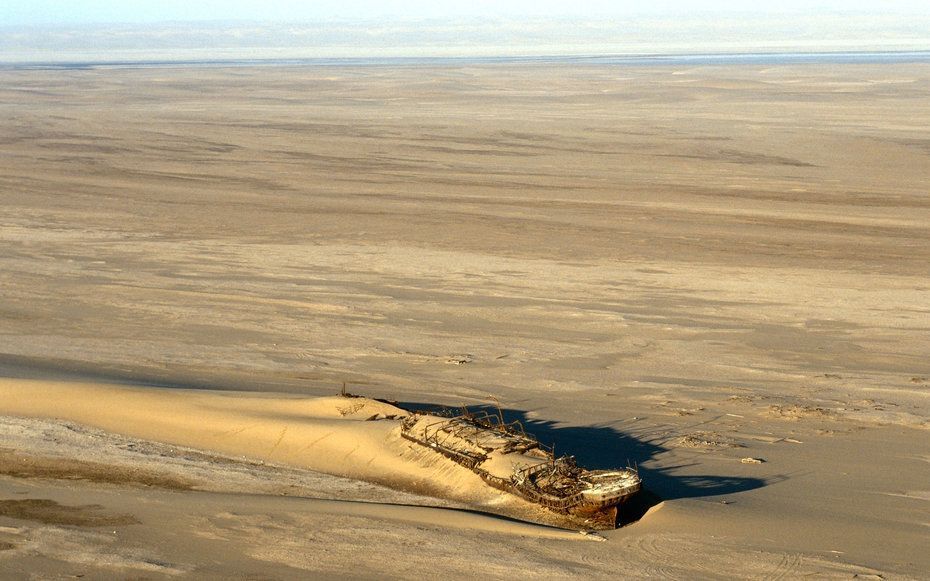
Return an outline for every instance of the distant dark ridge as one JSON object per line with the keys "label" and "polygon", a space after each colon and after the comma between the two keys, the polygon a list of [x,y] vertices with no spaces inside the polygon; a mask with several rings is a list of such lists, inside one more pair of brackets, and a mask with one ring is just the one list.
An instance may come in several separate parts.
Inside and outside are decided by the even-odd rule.
{"label": "distant dark ridge", "polygon": [[303,58],[162,60],[22,62],[0,62],[0,68],[23,70],[76,70],[106,68],[238,67],[267,66],[398,67],[483,65],[504,64],[545,64],[549,65],[570,64],[625,66],[764,65],[797,64],[889,64],[930,63],[930,51],[908,51],[864,52],[802,52],[679,54],[599,55],[497,56],[475,57],[369,57]]}

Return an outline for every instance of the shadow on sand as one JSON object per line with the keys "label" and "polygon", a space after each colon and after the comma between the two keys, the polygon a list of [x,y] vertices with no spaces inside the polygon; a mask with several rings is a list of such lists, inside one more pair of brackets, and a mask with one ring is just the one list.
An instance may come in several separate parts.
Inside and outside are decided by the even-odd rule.
{"label": "shadow on sand", "polygon": [[[555,445],[556,455],[573,455],[580,466],[590,469],[610,469],[629,465],[638,467],[645,488],[624,505],[620,525],[638,521],[650,508],[665,500],[706,497],[738,493],[762,487],[769,483],[765,479],[714,475],[674,475],[675,471],[686,466],[682,464],[658,468],[649,466],[650,462],[669,449],[661,444],[637,438],[608,426],[562,426],[553,421],[529,418],[523,410],[501,409],[505,422],[519,421],[524,427],[525,431],[547,446]],[[448,408],[431,404],[400,402],[397,406],[410,411],[440,411]],[[495,415],[499,412],[495,406],[476,405],[465,408],[472,413],[488,412]]]}
{"label": "shadow on sand", "polygon": [[[675,475],[676,471],[695,464],[649,467],[660,455],[669,451],[662,443],[632,436],[609,426],[563,426],[554,421],[527,417],[525,410],[501,409],[505,422],[519,421],[527,432],[546,446],[554,445],[557,455],[573,455],[580,466],[590,469],[610,469],[629,465],[638,467],[645,488],[623,507],[622,525],[637,521],[652,507],[665,500],[706,497],[739,493],[771,484],[772,480],[715,475]],[[27,357],[0,354],[0,376],[16,378],[113,381],[133,385],[193,389],[254,390],[254,383],[238,383],[229,378],[219,382],[213,378],[197,380],[186,377],[172,381],[158,375],[137,370],[101,369],[97,366],[66,361],[40,360]],[[412,411],[437,411],[452,409],[441,405],[401,401],[397,406]],[[471,413],[486,412],[497,415],[499,408],[489,405],[474,405],[467,408]],[[306,393],[305,386],[275,385],[273,390]]]}

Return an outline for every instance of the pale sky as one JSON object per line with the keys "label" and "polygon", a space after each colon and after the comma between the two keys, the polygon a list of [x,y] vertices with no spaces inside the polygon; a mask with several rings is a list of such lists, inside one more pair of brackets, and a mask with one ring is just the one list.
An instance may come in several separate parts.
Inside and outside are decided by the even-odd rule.
{"label": "pale sky", "polygon": [[930,0],[780,0],[776,2],[717,0],[136,0],[0,0],[0,63],[242,59],[508,56],[878,51],[930,51]]}
{"label": "pale sky", "polygon": [[689,14],[700,12],[757,14],[795,12],[810,14],[837,11],[871,12],[879,15],[891,12],[930,14],[930,0],[780,0],[776,2],[723,0],[381,0],[54,0],[0,0],[0,26],[56,24],[67,25],[97,23],[148,23],[170,21],[234,20],[269,21],[307,21],[333,19],[405,19],[482,16],[495,17],[550,16],[585,18],[595,16],[627,17],[631,16]]}

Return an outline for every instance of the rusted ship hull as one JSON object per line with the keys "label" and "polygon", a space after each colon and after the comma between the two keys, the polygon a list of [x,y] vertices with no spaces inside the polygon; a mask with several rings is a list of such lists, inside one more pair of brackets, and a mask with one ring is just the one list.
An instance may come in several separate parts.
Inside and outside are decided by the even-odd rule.
{"label": "rusted ship hull", "polygon": [[488,484],[502,491],[514,494],[524,499],[554,512],[571,515],[579,518],[591,528],[596,529],[613,529],[617,527],[620,507],[625,501],[639,491],[640,485],[636,485],[623,495],[606,500],[588,502],[581,500],[553,498],[548,498],[529,489],[515,484],[514,482],[495,477],[483,471],[476,470],[477,474],[483,478]]}
{"label": "rusted ship hull", "polygon": [[[474,472],[492,487],[515,495],[551,511],[571,516],[589,528],[602,529],[616,528],[619,507],[641,489],[641,481],[637,472],[628,468],[606,471],[590,471],[578,467],[571,456],[557,458],[542,448],[537,440],[501,421],[496,423],[469,415],[446,418],[413,415],[404,421],[401,435],[408,440],[442,455]],[[509,471],[502,471],[501,464],[511,467]]]}

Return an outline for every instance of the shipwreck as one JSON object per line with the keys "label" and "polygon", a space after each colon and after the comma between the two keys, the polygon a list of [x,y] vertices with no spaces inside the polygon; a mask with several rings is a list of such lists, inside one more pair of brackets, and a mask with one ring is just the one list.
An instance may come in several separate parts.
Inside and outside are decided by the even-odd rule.
{"label": "shipwreck", "polygon": [[413,412],[401,419],[401,434],[403,438],[442,455],[474,472],[490,486],[518,496],[545,509],[573,517],[591,529],[616,529],[620,506],[641,489],[641,479],[635,467],[606,470],[588,470],[578,466],[573,456],[556,456],[552,450],[527,433],[519,422],[505,422],[502,413],[474,413],[464,409],[460,412],[429,413]]}

